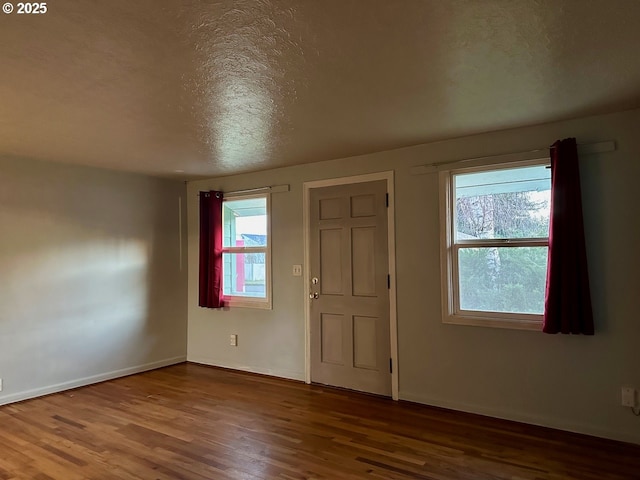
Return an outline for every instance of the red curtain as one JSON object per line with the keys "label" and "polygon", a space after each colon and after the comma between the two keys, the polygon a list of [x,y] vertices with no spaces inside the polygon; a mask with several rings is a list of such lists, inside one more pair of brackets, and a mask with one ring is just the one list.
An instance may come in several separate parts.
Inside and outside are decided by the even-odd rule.
{"label": "red curtain", "polygon": [[584,233],[577,147],[575,137],[555,142],[550,151],[552,179],[551,196],[551,215],[549,237],[549,250],[543,331],[547,333],[579,334],[594,335],[594,326],[589,284]]}
{"label": "red curtain", "polygon": [[223,308],[223,300],[222,277],[223,273],[222,254],[222,206],[223,196],[222,192],[210,191],[208,192],[200,192],[200,246],[199,269],[199,306],[210,308]]}

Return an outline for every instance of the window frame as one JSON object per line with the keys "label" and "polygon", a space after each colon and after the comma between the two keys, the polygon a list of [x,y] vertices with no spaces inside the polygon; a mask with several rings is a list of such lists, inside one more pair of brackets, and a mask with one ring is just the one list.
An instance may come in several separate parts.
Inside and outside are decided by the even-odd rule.
{"label": "window frame", "polygon": [[[266,309],[272,309],[271,253],[271,202],[270,193],[254,193],[252,194],[231,194],[223,197],[223,210],[225,201],[248,200],[258,198],[264,198],[266,201],[266,246],[252,246],[248,247],[244,246],[240,247],[237,246],[225,247],[223,240],[222,254],[240,254],[265,253],[265,298],[235,295],[229,295],[223,294],[223,299],[226,305],[232,307]],[[225,263],[223,259],[222,266],[223,271],[222,273],[223,293],[224,291],[225,273]],[[225,227],[223,218],[222,225],[224,238]]]}
{"label": "window frame", "polygon": [[549,241],[548,237],[536,238],[480,239],[455,240],[455,217],[456,213],[454,175],[461,174],[544,165],[549,167],[550,161],[548,157],[534,160],[488,164],[456,168],[440,171],[439,181],[441,237],[440,241],[441,259],[441,276],[442,322],[448,324],[491,327],[526,330],[542,330],[543,314],[514,313],[471,310],[460,309],[459,274],[459,252],[461,248],[482,247],[548,247]]}

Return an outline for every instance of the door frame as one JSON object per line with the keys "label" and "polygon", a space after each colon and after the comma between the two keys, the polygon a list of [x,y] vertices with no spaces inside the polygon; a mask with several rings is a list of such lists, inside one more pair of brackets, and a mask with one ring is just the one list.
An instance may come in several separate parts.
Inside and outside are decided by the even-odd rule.
{"label": "door frame", "polygon": [[311,304],[309,300],[310,288],[310,267],[311,263],[310,252],[310,194],[312,189],[322,188],[339,185],[352,184],[382,180],[386,180],[389,203],[387,214],[388,254],[388,269],[390,277],[389,300],[390,353],[393,367],[391,376],[392,384],[392,400],[398,400],[399,383],[398,364],[397,319],[396,276],[395,243],[395,207],[394,184],[394,170],[382,172],[304,182],[303,187],[303,201],[304,267],[305,335],[305,380],[306,384],[311,384],[311,340],[310,336],[311,310]]}

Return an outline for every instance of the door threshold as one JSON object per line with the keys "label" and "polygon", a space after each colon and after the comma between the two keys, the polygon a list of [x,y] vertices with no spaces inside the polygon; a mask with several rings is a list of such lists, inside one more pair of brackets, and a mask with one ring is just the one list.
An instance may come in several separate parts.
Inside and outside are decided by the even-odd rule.
{"label": "door threshold", "polygon": [[341,391],[346,393],[363,395],[380,399],[392,400],[392,394],[386,395],[380,394],[364,391],[357,390],[344,387],[337,386],[315,382],[310,383],[311,386],[325,388],[331,390]]}

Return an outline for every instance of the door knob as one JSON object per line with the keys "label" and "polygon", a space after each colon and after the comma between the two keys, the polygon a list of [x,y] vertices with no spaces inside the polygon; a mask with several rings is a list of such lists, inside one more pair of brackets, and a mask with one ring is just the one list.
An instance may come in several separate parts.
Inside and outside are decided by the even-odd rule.
{"label": "door knob", "polygon": [[312,292],[314,293],[310,293],[309,296],[310,299],[318,299],[319,297],[319,296],[318,292]]}

